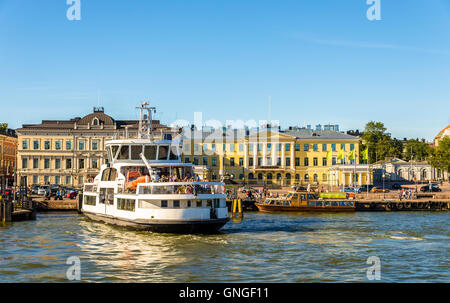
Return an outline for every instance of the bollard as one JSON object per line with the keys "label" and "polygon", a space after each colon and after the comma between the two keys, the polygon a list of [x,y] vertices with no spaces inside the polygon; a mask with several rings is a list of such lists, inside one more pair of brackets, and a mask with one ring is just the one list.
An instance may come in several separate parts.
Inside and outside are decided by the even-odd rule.
{"label": "bollard", "polygon": [[78,197],[78,208],[77,206],[78,213],[82,213],[82,208],[83,198],[83,194],[80,190]]}
{"label": "bollard", "polygon": [[233,221],[238,222],[242,221],[244,216],[243,217],[242,206],[242,200],[240,199],[235,199],[233,200],[232,211],[232,217]]}

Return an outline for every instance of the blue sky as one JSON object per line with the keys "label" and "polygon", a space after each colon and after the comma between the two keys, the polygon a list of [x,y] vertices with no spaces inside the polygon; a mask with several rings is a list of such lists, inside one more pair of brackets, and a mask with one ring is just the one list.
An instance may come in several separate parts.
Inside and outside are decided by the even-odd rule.
{"label": "blue sky", "polygon": [[271,118],[281,121],[281,126],[332,123],[340,124],[341,129],[362,129],[367,121],[383,121],[394,136],[431,139],[450,122],[450,0],[381,0],[381,21],[370,21],[366,19],[367,0],[297,0],[293,1],[213,0],[165,1],[133,0],[81,0],[81,21],[68,21],[66,17],[67,0],[0,0],[0,119],[15,128],[28,123],[38,123],[44,119],[68,119],[90,113],[97,104],[98,90],[101,95],[101,104],[115,119],[135,119],[134,107],[147,98],[159,109],[158,118],[167,124],[179,118],[192,121],[195,110],[203,112],[204,120],[260,120],[268,118],[268,95],[272,99]]}

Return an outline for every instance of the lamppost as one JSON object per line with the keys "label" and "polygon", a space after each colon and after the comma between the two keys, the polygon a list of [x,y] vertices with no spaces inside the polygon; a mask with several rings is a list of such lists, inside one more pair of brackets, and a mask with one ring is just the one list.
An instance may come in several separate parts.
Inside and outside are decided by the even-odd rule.
{"label": "lamppost", "polygon": [[386,175],[384,169],[384,165],[383,167],[383,172],[382,176],[383,186],[383,201],[385,198],[385,177]]}

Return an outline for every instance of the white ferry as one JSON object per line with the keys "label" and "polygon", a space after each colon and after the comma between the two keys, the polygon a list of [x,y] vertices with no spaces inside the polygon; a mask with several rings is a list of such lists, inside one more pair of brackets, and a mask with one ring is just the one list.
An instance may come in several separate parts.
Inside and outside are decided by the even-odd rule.
{"label": "white ferry", "polygon": [[108,157],[108,164],[102,165],[99,175],[95,177],[94,182],[85,184],[81,211],[90,219],[120,226],[129,227],[136,229],[167,233],[203,233],[216,232],[229,221],[226,199],[225,184],[220,182],[201,182],[194,172],[193,165],[181,162],[181,155],[182,143],[169,140],[153,140],[151,115],[153,108],[148,108],[148,103],[144,103],[140,109],[140,121],[137,139],[130,139],[114,140],[106,142],[106,149]]}

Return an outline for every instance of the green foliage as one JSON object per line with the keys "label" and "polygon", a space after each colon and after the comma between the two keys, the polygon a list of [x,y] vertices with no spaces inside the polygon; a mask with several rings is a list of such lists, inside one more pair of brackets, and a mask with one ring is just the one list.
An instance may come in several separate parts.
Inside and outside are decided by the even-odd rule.
{"label": "green foliage", "polygon": [[428,143],[425,143],[418,140],[411,139],[405,144],[405,148],[404,159],[408,161],[412,159],[418,161],[426,160],[429,156],[431,151],[431,148]]}
{"label": "green foliage", "polygon": [[8,127],[8,123],[0,123],[0,133],[2,133],[6,132],[6,131]]}
{"label": "green foliage", "polygon": [[362,138],[364,143],[361,147],[361,153],[368,145],[369,149],[369,162],[373,163],[377,161],[382,160],[389,156],[394,157],[401,157],[403,152],[403,145],[401,141],[396,139],[393,139],[386,133],[387,129],[382,122],[370,121],[372,122],[367,123]]}
{"label": "green foliage", "polygon": [[431,156],[428,161],[430,165],[438,169],[440,169],[444,171],[450,171],[450,137],[444,137],[439,143],[439,144],[436,148],[432,149]]}

